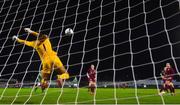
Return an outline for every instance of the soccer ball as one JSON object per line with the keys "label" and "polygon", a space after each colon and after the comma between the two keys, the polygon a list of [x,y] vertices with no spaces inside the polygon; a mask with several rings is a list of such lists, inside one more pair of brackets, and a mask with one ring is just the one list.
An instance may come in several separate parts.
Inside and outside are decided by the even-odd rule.
{"label": "soccer ball", "polygon": [[67,35],[71,35],[74,34],[73,30],[71,28],[67,28],[65,31],[66,36]]}

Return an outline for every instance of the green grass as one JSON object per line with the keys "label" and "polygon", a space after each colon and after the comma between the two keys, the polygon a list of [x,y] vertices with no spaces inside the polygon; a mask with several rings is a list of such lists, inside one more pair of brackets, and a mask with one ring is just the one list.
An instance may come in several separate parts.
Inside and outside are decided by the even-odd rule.
{"label": "green grass", "polygon": [[[7,88],[7,90],[5,91],[3,96],[1,100],[0,99],[0,104],[11,104],[13,101],[13,104],[22,104],[26,102],[28,103],[26,104],[40,104],[41,102],[44,104],[55,104],[58,102],[57,101],[61,104],[71,104],[75,103],[77,94],[77,89],[73,88],[64,88],[62,92],[60,88],[50,88],[47,92],[47,94],[41,93],[41,90],[39,89],[38,88],[37,92],[32,92],[32,94],[30,97],[31,89],[32,88],[23,88],[19,91],[19,95],[17,97],[16,94],[18,92],[19,88]],[[116,89],[116,92],[115,92],[113,88],[98,88],[97,90],[97,94],[95,98],[96,100],[96,104],[115,104],[116,101],[114,97],[115,93],[116,93],[116,97],[118,105],[119,104],[137,104],[137,100],[135,95],[135,91],[133,88],[121,89],[120,88]],[[155,89],[137,89],[137,93],[139,102],[141,104],[162,104],[162,98],[158,95],[157,94],[157,90]],[[77,103],[86,104],[90,104],[94,103],[94,96],[89,94],[87,91],[87,88],[80,88],[79,90],[79,94],[77,99]],[[164,102],[167,104],[180,104],[180,94],[180,90],[175,89],[177,94],[174,96],[172,96],[166,93],[167,94],[163,95]],[[5,88],[0,88],[0,92],[1,96],[4,89]],[[61,93],[61,97],[59,97],[60,95]]]}

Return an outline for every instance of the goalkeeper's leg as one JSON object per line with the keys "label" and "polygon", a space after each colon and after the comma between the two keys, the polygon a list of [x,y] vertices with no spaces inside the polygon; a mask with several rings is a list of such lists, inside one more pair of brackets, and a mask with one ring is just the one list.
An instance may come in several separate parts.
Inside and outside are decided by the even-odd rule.
{"label": "goalkeeper's leg", "polygon": [[61,87],[63,85],[64,81],[64,80],[69,79],[69,75],[61,61],[58,56],[53,56],[50,58],[54,60],[52,60],[53,62],[52,63],[55,69],[55,71],[56,69],[58,73],[57,78],[57,82],[59,87]]}
{"label": "goalkeeper's leg", "polygon": [[42,76],[40,75],[38,75],[38,80],[36,84],[34,85],[34,89],[35,93],[38,88],[39,86],[41,89],[41,82]]}
{"label": "goalkeeper's leg", "polygon": [[63,85],[65,80],[68,79],[69,79],[69,73],[67,72],[66,71],[64,66],[62,66],[57,69],[58,71],[57,80],[59,88],[60,87]]}
{"label": "goalkeeper's leg", "polygon": [[42,93],[48,86],[48,80],[50,73],[49,72],[45,72],[43,69],[41,73],[42,73],[41,87]]}

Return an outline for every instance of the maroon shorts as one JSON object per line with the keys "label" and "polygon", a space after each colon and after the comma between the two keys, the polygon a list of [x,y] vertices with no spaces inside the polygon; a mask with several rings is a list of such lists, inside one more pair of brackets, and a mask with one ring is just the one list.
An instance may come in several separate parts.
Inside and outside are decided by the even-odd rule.
{"label": "maroon shorts", "polygon": [[172,80],[174,79],[170,78],[166,80],[168,81],[172,82]]}
{"label": "maroon shorts", "polygon": [[170,78],[164,78],[163,81],[164,84],[167,80],[168,81],[172,82],[172,80],[174,79]]}
{"label": "maroon shorts", "polygon": [[96,78],[88,78],[89,83],[90,81],[95,82],[96,82],[95,79]]}

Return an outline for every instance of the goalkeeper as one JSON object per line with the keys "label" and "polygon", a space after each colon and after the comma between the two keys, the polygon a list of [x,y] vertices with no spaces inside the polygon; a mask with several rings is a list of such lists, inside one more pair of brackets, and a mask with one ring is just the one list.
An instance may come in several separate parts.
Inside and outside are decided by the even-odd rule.
{"label": "goalkeeper", "polygon": [[41,73],[42,77],[41,84],[41,88],[44,89],[48,87],[48,81],[52,72],[53,69],[55,69],[58,73],[57,77],[58,83],[61,87],[65,79],[69,79],[69,75],[62,63],[58,56],[57,57],[57,53],[54,51],[53,50],[49,39],[48,36],[31,30],[30,28],[24,28],[25,31],[29,33],[29,34],[34,36],[38,38],[37,39],[33,41],[28,41],[20,39],[16,36],[13,36],[13,39],[20,43],[21,43],[34,48],[38,53],[42,62],[42,68]]}

